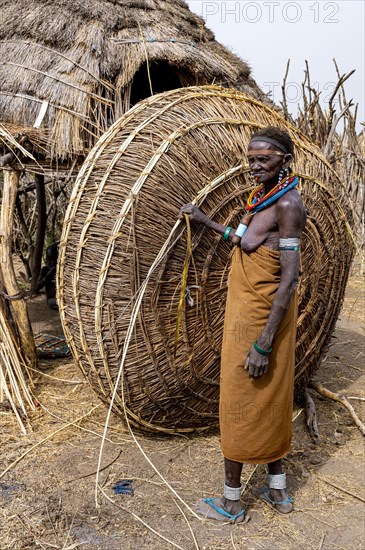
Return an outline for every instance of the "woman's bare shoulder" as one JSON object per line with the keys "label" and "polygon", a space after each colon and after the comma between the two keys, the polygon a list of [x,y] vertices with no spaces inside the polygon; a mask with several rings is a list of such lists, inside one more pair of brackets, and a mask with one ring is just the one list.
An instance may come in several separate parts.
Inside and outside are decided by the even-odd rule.
{"label": "woman's bare shoulder", "polygon": [[304,228],[306,221],[306,210],[301,197],[299,193],[296,189],[292,189],[285,194],[277,201],[276,212],[277,213],[278,225],[283,225],[292,224],[301,226]]}

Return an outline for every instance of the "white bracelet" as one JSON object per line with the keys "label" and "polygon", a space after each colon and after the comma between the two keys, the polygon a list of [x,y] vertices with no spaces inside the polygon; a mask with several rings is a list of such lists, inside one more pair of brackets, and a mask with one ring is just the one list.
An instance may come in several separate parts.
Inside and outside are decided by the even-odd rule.
{"label": "white bracelet", "polygon": [[243,235],[246,231],[248,227],[247,225],[240,223],[235,233],[235,236],[242,238]]}
{"label": "white bracelet", "polygon": [[241,494],[243,489],[243,485],[241,483],[240,487],[235,488],[227,486],[228,485],[224,484],[224,497],[229,500],[236,501],[240,500]]}
{"label": "white bracelet", "polygon": [[281,490],[286,488],[286,475],[284,472],[283,474],[273,475],[274,474],[269,474],[269,487],[272,489],[277,489]]}

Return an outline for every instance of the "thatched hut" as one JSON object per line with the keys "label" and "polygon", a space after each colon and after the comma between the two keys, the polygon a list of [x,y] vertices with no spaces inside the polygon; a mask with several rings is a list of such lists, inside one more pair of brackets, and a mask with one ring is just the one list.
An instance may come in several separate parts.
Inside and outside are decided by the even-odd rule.
{"label": "thatched hut", "polygon": [[24,128],[36,127],[48,142],[46,147],[39,148],[38,153],[42,160],[57,161],[57,170],[62,169],[62,164],[83,157],[103,132],[135,103],[153,94],[190,85],[218,83],[237,88],[258,99],[265,100],[265,96],[253,80],[248,65],[215,41],[213,33],[206,28],[202,19],[191,12],[184,0],[90,0],[86,3],[80,0],[32,0],[28,2],[8,2],[1,0],[2,23],[0,27],[0,121]]}

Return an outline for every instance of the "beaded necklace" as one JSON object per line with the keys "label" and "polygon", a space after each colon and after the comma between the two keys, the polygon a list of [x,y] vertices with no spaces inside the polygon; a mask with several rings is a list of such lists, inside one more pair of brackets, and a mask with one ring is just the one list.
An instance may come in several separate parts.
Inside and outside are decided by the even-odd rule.
{"label": "beaded necklace", "polygon": [[264,184],[261,184],[253,190],[249,197],[246,208],[247,212],[253,214],[266,208],[278,200],[279,198],[299,184],[299,180],[293,173],[284,178],[272,189],[266,194],[264,194]]}
{"label": "beaded necklace", "polygon": [[[253,190],[249,197],[246,209],[246,214],[244,214],[232,240],[233,243],[238,245],[240,243],[243,236],[248,228],[254,214],[266,208],[278,200],[282,196],[290,190],[297,186],[300,180],[292,173],[281,180],[270,192],[265,195],[264,192],[264,184],[261,184]],[[231,227],[228,227],[224,235],[224,240],[228,240],[229,234]]]}

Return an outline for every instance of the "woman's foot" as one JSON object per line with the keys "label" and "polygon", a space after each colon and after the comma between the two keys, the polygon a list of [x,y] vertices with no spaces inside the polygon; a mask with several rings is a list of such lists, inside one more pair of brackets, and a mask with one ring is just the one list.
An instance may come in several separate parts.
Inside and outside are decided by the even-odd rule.
{"label": "woman's foot", "polygon": [[293,511],[293,505],[292,501],[289,497],[286,489],[270,489],[269,493],[269,497],[275,502],[275,508],[279,513],[283,514],[287,514]]}
{"label": "woman's foot", "polygon": [[228,521],[236,523],[243,522],[248,520],[244,510],[242,508],[240,501],[232,501],[223,497],[221,498],[209,498],[200,500],[195,507],[198,514],[206,518],[213,519],[223,522],[227,522]]}
{"label": "woman's foot", "polygon": [[292,499],[288,497],[287,489],[279,489],[261,488],[254,490],[255,495],[264,502],[279,513],[284,515],[289,513],[293,511],[293,504]]}

